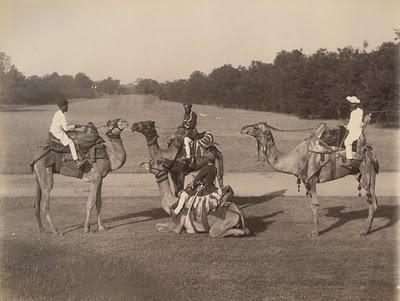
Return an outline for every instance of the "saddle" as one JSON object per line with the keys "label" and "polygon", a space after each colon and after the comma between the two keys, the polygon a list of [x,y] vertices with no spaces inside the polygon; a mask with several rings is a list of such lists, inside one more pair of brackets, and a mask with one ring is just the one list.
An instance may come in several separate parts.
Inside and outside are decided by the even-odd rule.
{"label": "saddle", "polygon": [[187,233],[195,233],[208,232],[210,228],[207,217],[208,215],[212,215],[218,218],[224,219],[229,205],[229,200],[233,197],[234,193],[231,186],[227,185],[215,192],[201,197],[191,196],[188,201],[190,205],[189,208],[184,208],[177,217],[173,218],[173,221],[181,233],[185,227]]}
{"label": "saddle", "polygon": [[[308,143],[309,151],[316,153],[323,154],[330,154],[344,149],[344,142],[348,134],[348,130],[342,125],[337,128],[328,128],[325,123],[321,123],[318,127],[314,129],[311,135],[308,139]],[[363,135],[361,135],[359,139],[353,142],[352,147],[352,152],[357,152],[357,146],[361,144]]]}
{"label": "saddle", "polygon": [[[69,145],[65,146],[55,137],[50,132],[47,143],[43,148],[45,152],[39,159],[44,156],[45,160],[45,167],[52,167],[54,173],[59,173],[63,175],[80,178],[87,172],[88,173],[97,159],[109,159],[104,145],[105,141],[99,134],[93,123],[89,122],[83,131],[68,131],[67,135],[74,141],[78,156],[80,160],[84,161],[82,167],[78,169],[72,157]],[[33,165],[35,161],[32,162],[31,165]]]}
{"label": "saddle", "polygon": [[[201,157],[205,149],[206,149],[215,145],[214,138],[213,134],[209,131],[197,132],[197,130],[195,130],[192,134],[193,138],[191,144],[191,159],[193,160],[197,157]],[[182,137],[186,136],[187,132],[188,131],[183,128],[178,128],[173,135],[169,138],[167,142],[167,146],[171,145],[176,136],[182,136]],[[181,155],[184,156],[184,154]]]}

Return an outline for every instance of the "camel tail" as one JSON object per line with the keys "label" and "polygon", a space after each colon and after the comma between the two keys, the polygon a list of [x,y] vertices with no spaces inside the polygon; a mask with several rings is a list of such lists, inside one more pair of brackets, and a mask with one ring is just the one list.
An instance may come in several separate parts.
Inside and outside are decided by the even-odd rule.
{"label": "camel tail", "polygon": [[379,174],[380,167],[379,162],[376,156],[372,150],[372,149],[371,145],[370,147],[367,147],[367,153],[369,154],[370,158],[370,159],[372,162],[374,170],[376,174]]}
{"label": "camel tail", "polygon": [[45,157],[50,151],[50,149],[45,149],[43,153],[38,157],[31,160],[30,165],[31,172],[34,173],[34,167],[35,163]]}
{"label": "camel tail", "polygon": [[38,210],[40,213],[40,206],[42,194],[42,192],[38,178],[38,177],[35,171],[33,171],[35,175],[35,197],[33,203],[33,208]]}

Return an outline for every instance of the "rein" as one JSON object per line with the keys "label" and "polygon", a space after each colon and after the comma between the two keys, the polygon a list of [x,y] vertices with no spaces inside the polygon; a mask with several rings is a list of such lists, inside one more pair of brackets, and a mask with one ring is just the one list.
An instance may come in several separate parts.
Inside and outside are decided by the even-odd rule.
{"label": "rein", "polygon": [[283,132],[297,132],[312,131],[314,128],[295,129],[279,129],[274,127],[270,125],[265,125],[269,128],[276,131]]}

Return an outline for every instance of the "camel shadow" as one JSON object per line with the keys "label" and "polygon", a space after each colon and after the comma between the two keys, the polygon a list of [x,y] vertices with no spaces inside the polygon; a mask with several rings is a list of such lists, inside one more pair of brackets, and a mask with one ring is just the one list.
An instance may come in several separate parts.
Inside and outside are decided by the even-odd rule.
{"label": "camel shadow", "polygon": [[[342,226],[348,222],[352,221],[356,219],[361,219],[367,221],[368,213],[368,209],[365,209],[348,212],[342,212],[347,207],[343,206],[337,206],[335,207],[325,208],[326,213],[322,216],[328,217],[332,217],[338,220],[325,229],[321,230],[320,234],[326,233]],[[378,227],[379,228],[374,228],[374,223],[372,223],[372,230],[369,232],[372,233],[390,227],[397,223],[399,219],[398,211],[400,206],[394,205],[380,205],[375,213],[374,218],[386,218],[387,222],[383,225]]]}
{"label": "camel shadow", "polygon": [[283,213],[284,211],[280,210],[273,213],[262,216],[245,216],[245,220],[246,226],[250,231],[251,235],[256,235],[256,234],[264,232],[271,224],[275,223],[275,220],[267,220],[273,217]]}
{"label": "camel shadow", "polygon": [[[154,208],[152,209],[139,211],[110,218],[103,220],[103,224],[106,225],[108,230],[120,227],[147,221],[160,219],[170,217],[162,208]],[[259,204],[261,204],[269,201],[276,197],[283,196],[286,190],[281,190],[255,197],[234,197],[232,201],[242,209]],[[246,217],[246,222],[252,233],[258,233],[264,231],[268,225],[275,221],[269,221],[265,222],[264,219],[269,218],[277,214],[283,213],[283,211],[278,211],[277,213],[261,216],[254,216]],[[81,229],[85,226],[81,223],[66,227],[62,229],[63,235]],[[96,221],[90,223],[90,227],[97,225]],[[120,221],[121,223],[113,224]]]}
{"label": "camel shadow", "polygon": [[283,197],[285,193],[287,190],[285,189],[281,189],[283,190],[276,191],[262,195],[262,196],[239,197],[233,197],[233,202],[238,205],[241,209],[244,209],[251,206],[262,204],[271,200],[277,197]]}
{"label": "camel shadow", "polygon": [[[112,229],[127,225],[134,224],[147,221],[160,219],[162,218],[169,217],[167,213],[161,208],[155,208],[153,209],[145,210],[133,213],[126,214],[106,219],[103,220],[103,224],[107,226],[107,229]],[[64,235],[70,232],[75,231],[84,227],[83,223],[65,227],[62,231]],[[106,225],[108,224],[127,220],[132,220],[129,221],[111,225]],[[92,222],[89,226],[97,225],[97,222]]]}
{"label": "camel shadow", "polygon": [[[281,214],[285,211],[280,210],[273,213],[261,216],[255,216],[253,215],[249,216],[245,216],[245,222],[251,233],[251,235],[255,235],[258,233],[264,232],[268,227],[276,221],[269,219],[279,214]],[[268,202],[277,197],[283,197],[287,190],[283,189],[283,190],[276,191],[259,196],[245,197],[234,197],[233,202],[239,206],[242,210],[249,207],[262,204]]]}

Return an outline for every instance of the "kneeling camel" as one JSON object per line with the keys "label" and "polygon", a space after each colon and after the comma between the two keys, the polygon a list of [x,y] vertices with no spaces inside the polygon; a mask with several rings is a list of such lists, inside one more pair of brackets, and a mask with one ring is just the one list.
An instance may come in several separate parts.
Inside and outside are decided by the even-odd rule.
{"label": "kneeling camel", "polygon": [[[238,237],[247,235],[249,232],[245,225],[244,217],[243,213],[234,203],[228,202],[224,217],[220,217],[215,215],[209,214],[206,217],[206,221],[209,227],[208,233],[210,237],[217,238],[232,236],[236,236]],[[155,177],[159,188],[161,199],[161,205],[165,212],[170,213],[170,207],[177,202],[177,199],[172,192],[168,176],[168,171],[161,161],[151,161],[142,163],[141,166],[152,173]],[[164,230],[173,231],[175,224],[171,222],[166,224],[160,223],[156,225],[159,230]],[[186,217],[185,215],[181,215],[181,219]]]}

